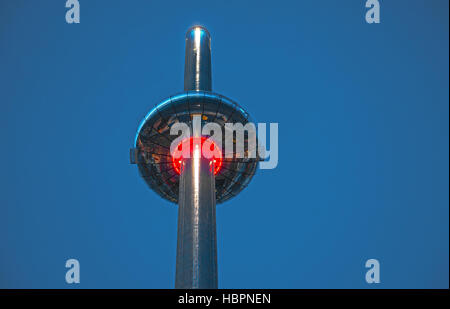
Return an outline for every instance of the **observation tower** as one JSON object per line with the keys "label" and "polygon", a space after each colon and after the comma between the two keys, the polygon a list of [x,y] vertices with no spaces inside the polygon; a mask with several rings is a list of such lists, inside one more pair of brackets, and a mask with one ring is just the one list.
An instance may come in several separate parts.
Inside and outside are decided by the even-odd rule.
{"label": "observation tower", "polygon": [[[233,138],[233,152],[224,153],[226,131],[231,129],[224,125],[240,123],[244,126],[251,121],[248,113],[234,101],[222,95],[212,92],[211,53],[211,36],[206,28],[199,26],[194,26],[187,31],[186,40],[184,82],[184,92],[171,96],[155,106],[139,125],[133,147],[130,152],[130,162],[137,165],[141,176],[146,182],[148,186],[163,198],[178,205],[178,223],[175,288],[188,289],[196,288],[205,289],[218,288],[217,263],[216,217],[216,205],[230,199],[238,194],[247,186],[255,173],[259,159],[256,155],[248,156],[252,152],[256,153],[256,148],[247,147],[242,154],[236,151],[236,138]],[[219,125],[222,131],[221,140],[214,139],[214,135],[196,130],[195,121],[200,121],[202,127],[207,123],[214,123]],[[171,135],[171,128],[181,123],[188,124],[191,136],[183,139],[178,135]],[[248,146],[249,134],[244,136],[244,144]],[[204,155],[202,149],[210,149],[210,155]]]}

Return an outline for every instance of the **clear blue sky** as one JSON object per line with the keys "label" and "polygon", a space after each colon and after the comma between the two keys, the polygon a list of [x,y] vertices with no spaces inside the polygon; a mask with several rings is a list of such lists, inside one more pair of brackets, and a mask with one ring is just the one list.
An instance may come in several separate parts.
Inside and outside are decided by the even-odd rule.
{"label": "clear blue sky", "polygon": [[[217,209],[219,287],[230,288],[449,288],[449,4],[448,0],[381,1],[381,24],[366,24],[364,0],[250,1],[119,1],[81,0],[81,24],[65,23],[65,0],[12,0],[0,2],[0,141],[0,288],[173,288],[175,271],[177,207],[165,201],[149,190],[138,175],[137,166],[129,164],[129,154],[139,122],[157,102],[183,89],[184,39],[186,29],[197,23],[206,26],[212,35],[213,89],[239,102],[258,122],[279,122],[279,166],[274,170],[260,170],[247,189]],[[65,260],[75,258],[81,262],[81,283],[76,287],[65,284]],[[364,262],[373,257],[381,262],[381,285],[366,285]]]}

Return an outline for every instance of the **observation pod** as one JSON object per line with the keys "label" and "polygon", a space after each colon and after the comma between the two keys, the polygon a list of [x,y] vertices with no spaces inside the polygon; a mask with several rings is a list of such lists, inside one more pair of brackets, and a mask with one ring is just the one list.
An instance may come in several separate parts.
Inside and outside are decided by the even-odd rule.
{"label": "observation pod", "polygon": [[[130,157],[131,163],[137,164],[141,176],[146,182],[148,186],[163,198],[179,205],[175,288],[198,288],[205,289],[218,287],[217,269],[216,204],[224,202],[235,196],[247,186],[255,173],[259,159],[256,148],[249,147],[249,134],[244,136],[244,153],[237,153],[236,139],[233,137],[233,153],[224,153],[226,131],[226,123],[232,124],[240,123],[244,126],[251,121],[249,114],[233,100],[212,91],[211,64],[211,38],[209,33],[204,27],[194,26],[187,31],[186,42],[184,81],[184,92],[171,96],[155,106],[147,115],[139,126]],[[202,128],[207,123],[214,123],[219,125],[222,131],[222,140],[216,141],[208,134],[202,134],[195,130],[198,119]],[[171,128],[178,123],[186,123],[190,129],[191,137],[177,142],[178,135],[170,135]],[[184,147],[190,145],[189,156],[176,156],[171,150]],[[207,157],[199,150],[206,143],[213,151],[213,157]]]}

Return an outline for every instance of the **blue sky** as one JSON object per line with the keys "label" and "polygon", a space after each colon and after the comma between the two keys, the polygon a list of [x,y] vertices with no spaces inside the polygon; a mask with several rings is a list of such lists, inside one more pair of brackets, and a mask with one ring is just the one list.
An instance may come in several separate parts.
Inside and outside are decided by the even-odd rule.
{"label": "blue sky", "polygon": [[[175,270],[177,207],[163,200],[147,188],[128,158],[139,122],[154,105],[183,88],[184,32],[196,23],[207,27],[212,37],[213,90],[234,99],[248,111],[256,122],[279,122],[279,166],[274,170],[260,170],[242,194],[217,208],[219,288],[448,288],[449,276],[449,9],[447,0],[381,1],[381,24],[366,24],[364,1],[347,0],[265,1],[119,1],[81,0],[81,24],[65,23],[65,0],[17,0],[0,2],[0,137],[2,141],[0,163],[0,288],[173,288]],[[81,283],[76,286],[65,284],[65,260],[76,257],[81,263]],[[377,258],[381,265],[381,283],[375,286],[365,283],[365,260]]]}

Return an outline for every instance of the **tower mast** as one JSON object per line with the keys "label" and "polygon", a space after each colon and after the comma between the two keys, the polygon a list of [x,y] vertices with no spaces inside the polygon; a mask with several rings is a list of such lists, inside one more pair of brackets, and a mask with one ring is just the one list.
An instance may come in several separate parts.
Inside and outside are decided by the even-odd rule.
{"label": "tower mast", "polygon": [[[191,124],[194,141],[190,158],[183,159],[179,185],[179,200],[177,246],[175,288],[188,289],[198,288],[203,289],[214,289],[218,287],[217,268],[216,212],[215,180],[214,169],[210,165],[211,160],[202,156],[201,143],[197,142],[201,140],[200,132],[194,132]],[[197,26],[188,30],[186,37],[184,91],[212,91],[211,68],[211,55],[210,34],[205,28]]]}

